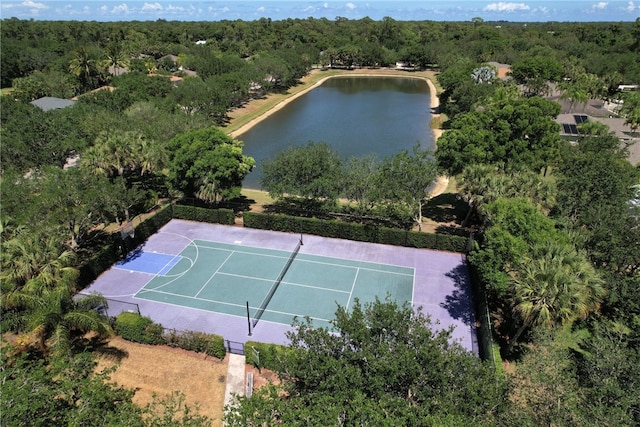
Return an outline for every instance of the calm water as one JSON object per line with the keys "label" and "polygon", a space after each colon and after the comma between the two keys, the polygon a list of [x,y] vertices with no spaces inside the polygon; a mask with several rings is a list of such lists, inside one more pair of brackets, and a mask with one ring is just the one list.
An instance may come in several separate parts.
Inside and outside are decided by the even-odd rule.
{"label": "calm water", "polygon": [[330,78],[324,84],[291,102],[283,108],[238,137],[244,144],[244,153],[256,159],[256,168],[242,181],[245,188],[260,189],[260,164],[262,160],[271,158],[278,152],[290,146],[305,145],[310,141],[328,143],[345,158],[376,153],[379,159],[394,155],[403,149],[411,149],[418,141],[423,149],[433,149],[434,143],[430,125],[431,120],[429,90],[428,85],[421,79],[369,77]]}

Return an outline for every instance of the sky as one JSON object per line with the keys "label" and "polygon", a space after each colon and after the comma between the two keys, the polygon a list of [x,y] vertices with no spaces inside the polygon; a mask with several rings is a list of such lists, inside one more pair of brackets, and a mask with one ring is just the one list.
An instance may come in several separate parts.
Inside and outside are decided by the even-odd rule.
{"label": "sky", "polygon": [[618,0],[612,1],[584,0],[560,1],[538,0],[497,1],[489,0],[420,0],[410,1],[370,0],[366,1],[350,0],[343,1],[327,0],[314,1],[240,0],[214,1],[179,0],[101,0],[79,1],[53,0],[1,0],[0,5],[0,19],[12,18],[42,20],[153,21],[160,19],[182,21],[256,20],[262,18],[277,20],[292,18],[325,18],[333,20],[337,17],[356,19],[368,17],[377,21],[387,16],[397,20],[468,21],[475,17],[479,17],[486,21],[535,22],[557,21],[561,22],[620,21],[635,21],[640,15],[640,0]]}

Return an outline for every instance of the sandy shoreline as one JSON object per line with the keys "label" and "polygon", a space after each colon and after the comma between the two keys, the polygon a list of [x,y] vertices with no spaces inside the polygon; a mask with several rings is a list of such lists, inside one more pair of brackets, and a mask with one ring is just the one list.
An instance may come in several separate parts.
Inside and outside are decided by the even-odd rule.
{"label": "sandy shoreline", "polygon": [[[331,78],[344,76],[363,77],[379,76],[388,77],[416,78],[424,80],[428,85],[430,93],[430,106],[432,113],[432,119],[440,116],[438,112],[439,102],[436,87],[429,78],[422,76],[414,76],[403,74],[385,72],[378,70],[369,70],[372,72],[361,73],[334,75],[324,77],[312,85],[278,102],[274,107],[228,134],[232,137],[237,138],[241,135],[285,106],[289,103],[319,86]],[[435,185],[431,193],[432,198],[446,191],[449,181],[448,177],[441,176],[436,179]],[[437,150],[437,141],[442,134],[443,129],[432,129],[434,140],[434,145]],[[312,73],[318,72],[318,70],[313,70]]]}

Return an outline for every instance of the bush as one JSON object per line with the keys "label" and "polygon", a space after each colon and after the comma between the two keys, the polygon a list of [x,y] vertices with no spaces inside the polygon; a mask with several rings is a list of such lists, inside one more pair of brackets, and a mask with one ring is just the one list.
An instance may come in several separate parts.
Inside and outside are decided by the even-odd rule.
{"label": "bush", "polygon": [[219,209],[212,209],[183,205],[174,205],[173,212],[174,218],[210,223],[214,223],[232,225],[235,223],[235,215],[233,211],[234,210],[221,208]]}
{"label": "bush", "polygon": [[115,323],[115,329],[116,333],[126,340],[139,343],[148,344],[159,344],[163,343],[163,330],[162,325],[154,323],[151,319],[135,313],[124,312],[117,316]]}
{"label": "bush", "polygon": [[320,236],[401,246],[463,253],[467,251],[468,241],[468,236],[459,236],[447,234],[435,234],[409,231],[401,229],[391,228],[369,224],[349,223],[341,221],[296,217],[279,214],[269,214],[250,212],[244,212],[243,217],[244,226],[252,228],[287,232],[302,233]]}
{"label": "bush", "polygon": [[[249,341],[244,344],[246,362],[259,369],[263,368],[275,371],[279,371],[282,365],[282,361],[285,353],[292,350],[288,346],[266,343],[262,343],[253,341]],[[254,351],[255,349],[258,353],[258,357],[256,359]]]}
{"label": "bush", "polygon": [[213,334],[209,334],[193,331],[172,331],[165,335],[164,338],[165,343],[170,346],[184,349],[190,351],[200,352],[219,359],[223,359],[225,357],[226,351],[223,337]]}

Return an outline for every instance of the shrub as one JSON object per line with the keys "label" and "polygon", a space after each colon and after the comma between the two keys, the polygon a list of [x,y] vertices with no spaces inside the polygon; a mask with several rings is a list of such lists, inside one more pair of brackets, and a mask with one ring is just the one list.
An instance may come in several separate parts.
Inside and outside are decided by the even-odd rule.
{"label": "shrub", "polygon": [[235,221],[235,215],[233,211],[234,210],[221,208],[219,209],[211,209],[191,206],[179,205],[175,205],[173,208],[173,212],[174,218],[210,223],[216,223],[229,225],[233,225]]}
{"label": "shrub", "polygon": [[162,325],[154,323],[151,319],[135,313],[124,312],[117,316],[115,323],[115,329],[116,333],[126,340],[139,343],[150,344],[159,344],[163,343],[163,330]]}
{"label": "shrub", "polygon": [[164,338],[165,343],[170,346],[184,349],[189,351],[193,351],[203,353],[221,359],[225,358],[226,351],[223,337],[213,334],[209,334],[193,331],[172,331],[165,335]]}
{"label": "shrub", "polygon": [[[283,358],[287,351],[291,351],[288,346],[268,343],[263,343],[252,341],[245,342],[245,356],[248,363],[252,364],[259,369],[264,368],[276,371],[280,370]],[[258,352],[258,357],[255,356],[254,350]]]}
{"label": "shrub", "polygon": [[205,350],[205,353],[210,356],[215,357],[219,359],[224,359],[226,352],[226,350],[223,337],[218,335],[210,335],[210,341],[208,346]]}

